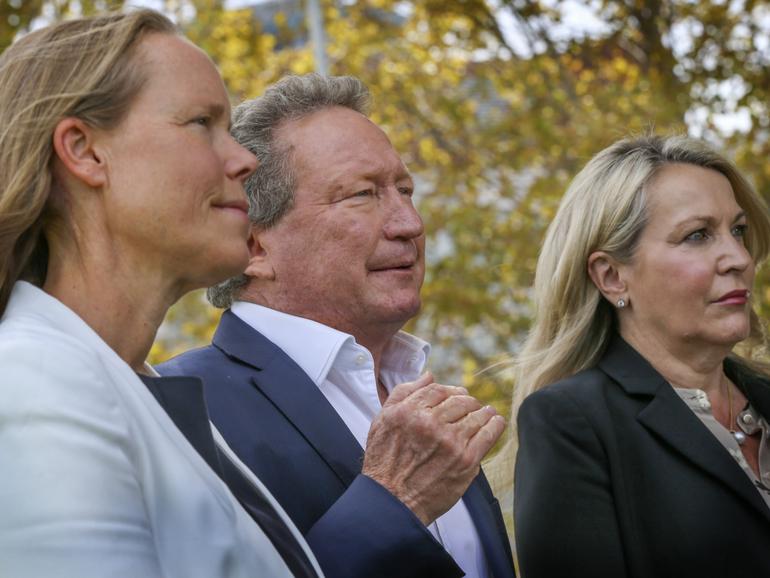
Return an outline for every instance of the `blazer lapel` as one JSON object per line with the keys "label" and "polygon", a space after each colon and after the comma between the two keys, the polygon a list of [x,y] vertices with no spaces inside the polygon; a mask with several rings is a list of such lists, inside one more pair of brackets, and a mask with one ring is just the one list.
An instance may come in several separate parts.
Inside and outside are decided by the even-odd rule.
{"label": "blazer lapel", "polygon": [[216,449],[203,393],[203,382],[197,377],[168,377],[158,378],[141,375],[140,378],[188,441],[215,472],[222,478],[222,469]]}
{"label": "blazer lapel", "polygon": [[361,471],[364,452],[351,432],[317,387],[298,365],[275,345],[228,310],[224,313],[213,339],[213,344],[229,355],[254,368],[252,383],[297,429],[347,487]]}
{"label": "blazer lapel", "polygon": [[319,575],[301,545],[280,515],[258,487],[245,477],[228,457],[217,450],[206,407],[202,381],[195,377],[156,377],[139,376],[175,424],[209,465],[226,484],[231,492],[273,544],[295,577],[315,577]]}
{"label": "blazer lapel", "polygon": [[[252,383],[291,422],[347,487],[362,469],[364,451],[337,413],[309,377],[279,348],[231,312],[225,311],[213,339],[213,344],[230,356],[254,368]],[[502,517],[482,472],[471,484],[463,498],[479,534],[493,578],[506,578],[514,575],[512,558]]]}
{"label": "blazer lapel", "polygon": [[730,488],[735,493],[753,507],[757,509],[770,521],[770,510],[749,479],[726,450],[679,397],[668,382],[637,352],[617,335],[610,344],[606,353],[599,365],[601,369],[616,381],[631,395],[644,396],[650,401],[640,399],[640,410],[637,416],[638,421],[684,457]]}
{"label": "blazer lapel", "polygon": [[760,375],[745,367],[738,364],[729,357],[725,362],[725,372],[744,393],[752,406],[766,419],[770,420],[770,381],[764,376]]}
{"label": "blazer lapel", "polygon": [[488,563],[491,578],[505,578],[515,576],[511,551],[507,538],[507,534],[498,503],[494,497],[482,471],[471,484],[463,497],[464,502],[474,523]]}

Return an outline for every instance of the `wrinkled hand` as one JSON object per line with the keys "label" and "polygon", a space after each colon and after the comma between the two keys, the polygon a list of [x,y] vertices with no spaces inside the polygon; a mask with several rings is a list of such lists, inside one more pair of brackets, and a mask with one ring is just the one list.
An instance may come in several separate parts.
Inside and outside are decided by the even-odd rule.
{"label": "wrinkled hand", "polygon": [[463,388],[435,383],[431,374],[427,372],[416,381],[397,385],[390,394],[379,415],[372,423],[368,437],[362,473],[378,482],[411,509],[424,524],[428,525],[454,505],[478,473],[482,459],[501,435],[505,427],[505,420],[490,406],[484,407]]}

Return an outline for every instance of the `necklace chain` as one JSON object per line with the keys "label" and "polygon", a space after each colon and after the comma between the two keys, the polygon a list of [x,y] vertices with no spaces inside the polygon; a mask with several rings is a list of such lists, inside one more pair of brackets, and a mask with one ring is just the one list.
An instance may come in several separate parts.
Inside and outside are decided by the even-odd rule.
{"label": "necklace chain", "polygon": [[740,446],[746,441],[746,436],[742,431],[738,431],[734,428],[736,422],[733,415],[732,389],[730,381],[726,380],[727,395],[728,401],[728,431]]}

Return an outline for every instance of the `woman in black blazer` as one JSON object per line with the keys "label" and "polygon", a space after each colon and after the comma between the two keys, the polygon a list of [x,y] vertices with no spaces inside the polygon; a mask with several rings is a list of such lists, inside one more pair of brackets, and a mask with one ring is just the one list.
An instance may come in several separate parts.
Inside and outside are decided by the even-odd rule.
{"label": "woman in black blazer", "polygon": [[770,577],[770,381],[762,366],[738,356],[733,349],[741,341],[744,353],[764,344],[759,322],[750,305],[755,268],[770,251],[770,217],[763,202],[731,163],[699,141],[681,137],[648,137],[623,140],[596,155],[573,181],[548,232],[538,264],[535,287],[537,310],[535,324],[518,360],[514,409],[518,416],[518,443],[514,490],[514,511],[517,552],[523,578],[574,576],[599,577]]}

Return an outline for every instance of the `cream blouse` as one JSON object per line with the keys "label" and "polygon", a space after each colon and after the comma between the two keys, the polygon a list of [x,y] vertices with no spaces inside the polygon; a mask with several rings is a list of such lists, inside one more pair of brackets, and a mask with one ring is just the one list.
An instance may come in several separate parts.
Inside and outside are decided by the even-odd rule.
{"label": "cream blouse", "polygon": [[769,443],[770,431],[767,420],[763,417],[750,405],[738,414],[736,421],[737,427],[747,435],[752,435],[761,430],[761,438],[759,450],[759,478],[753,471],[746,460],[734,436],[720,423],[715,419],[711,411],[711,404],[705,391],[698,389],[673,387],[675,391],[686,404],[725,448],[744,472],[770,508],[770,447]]}

